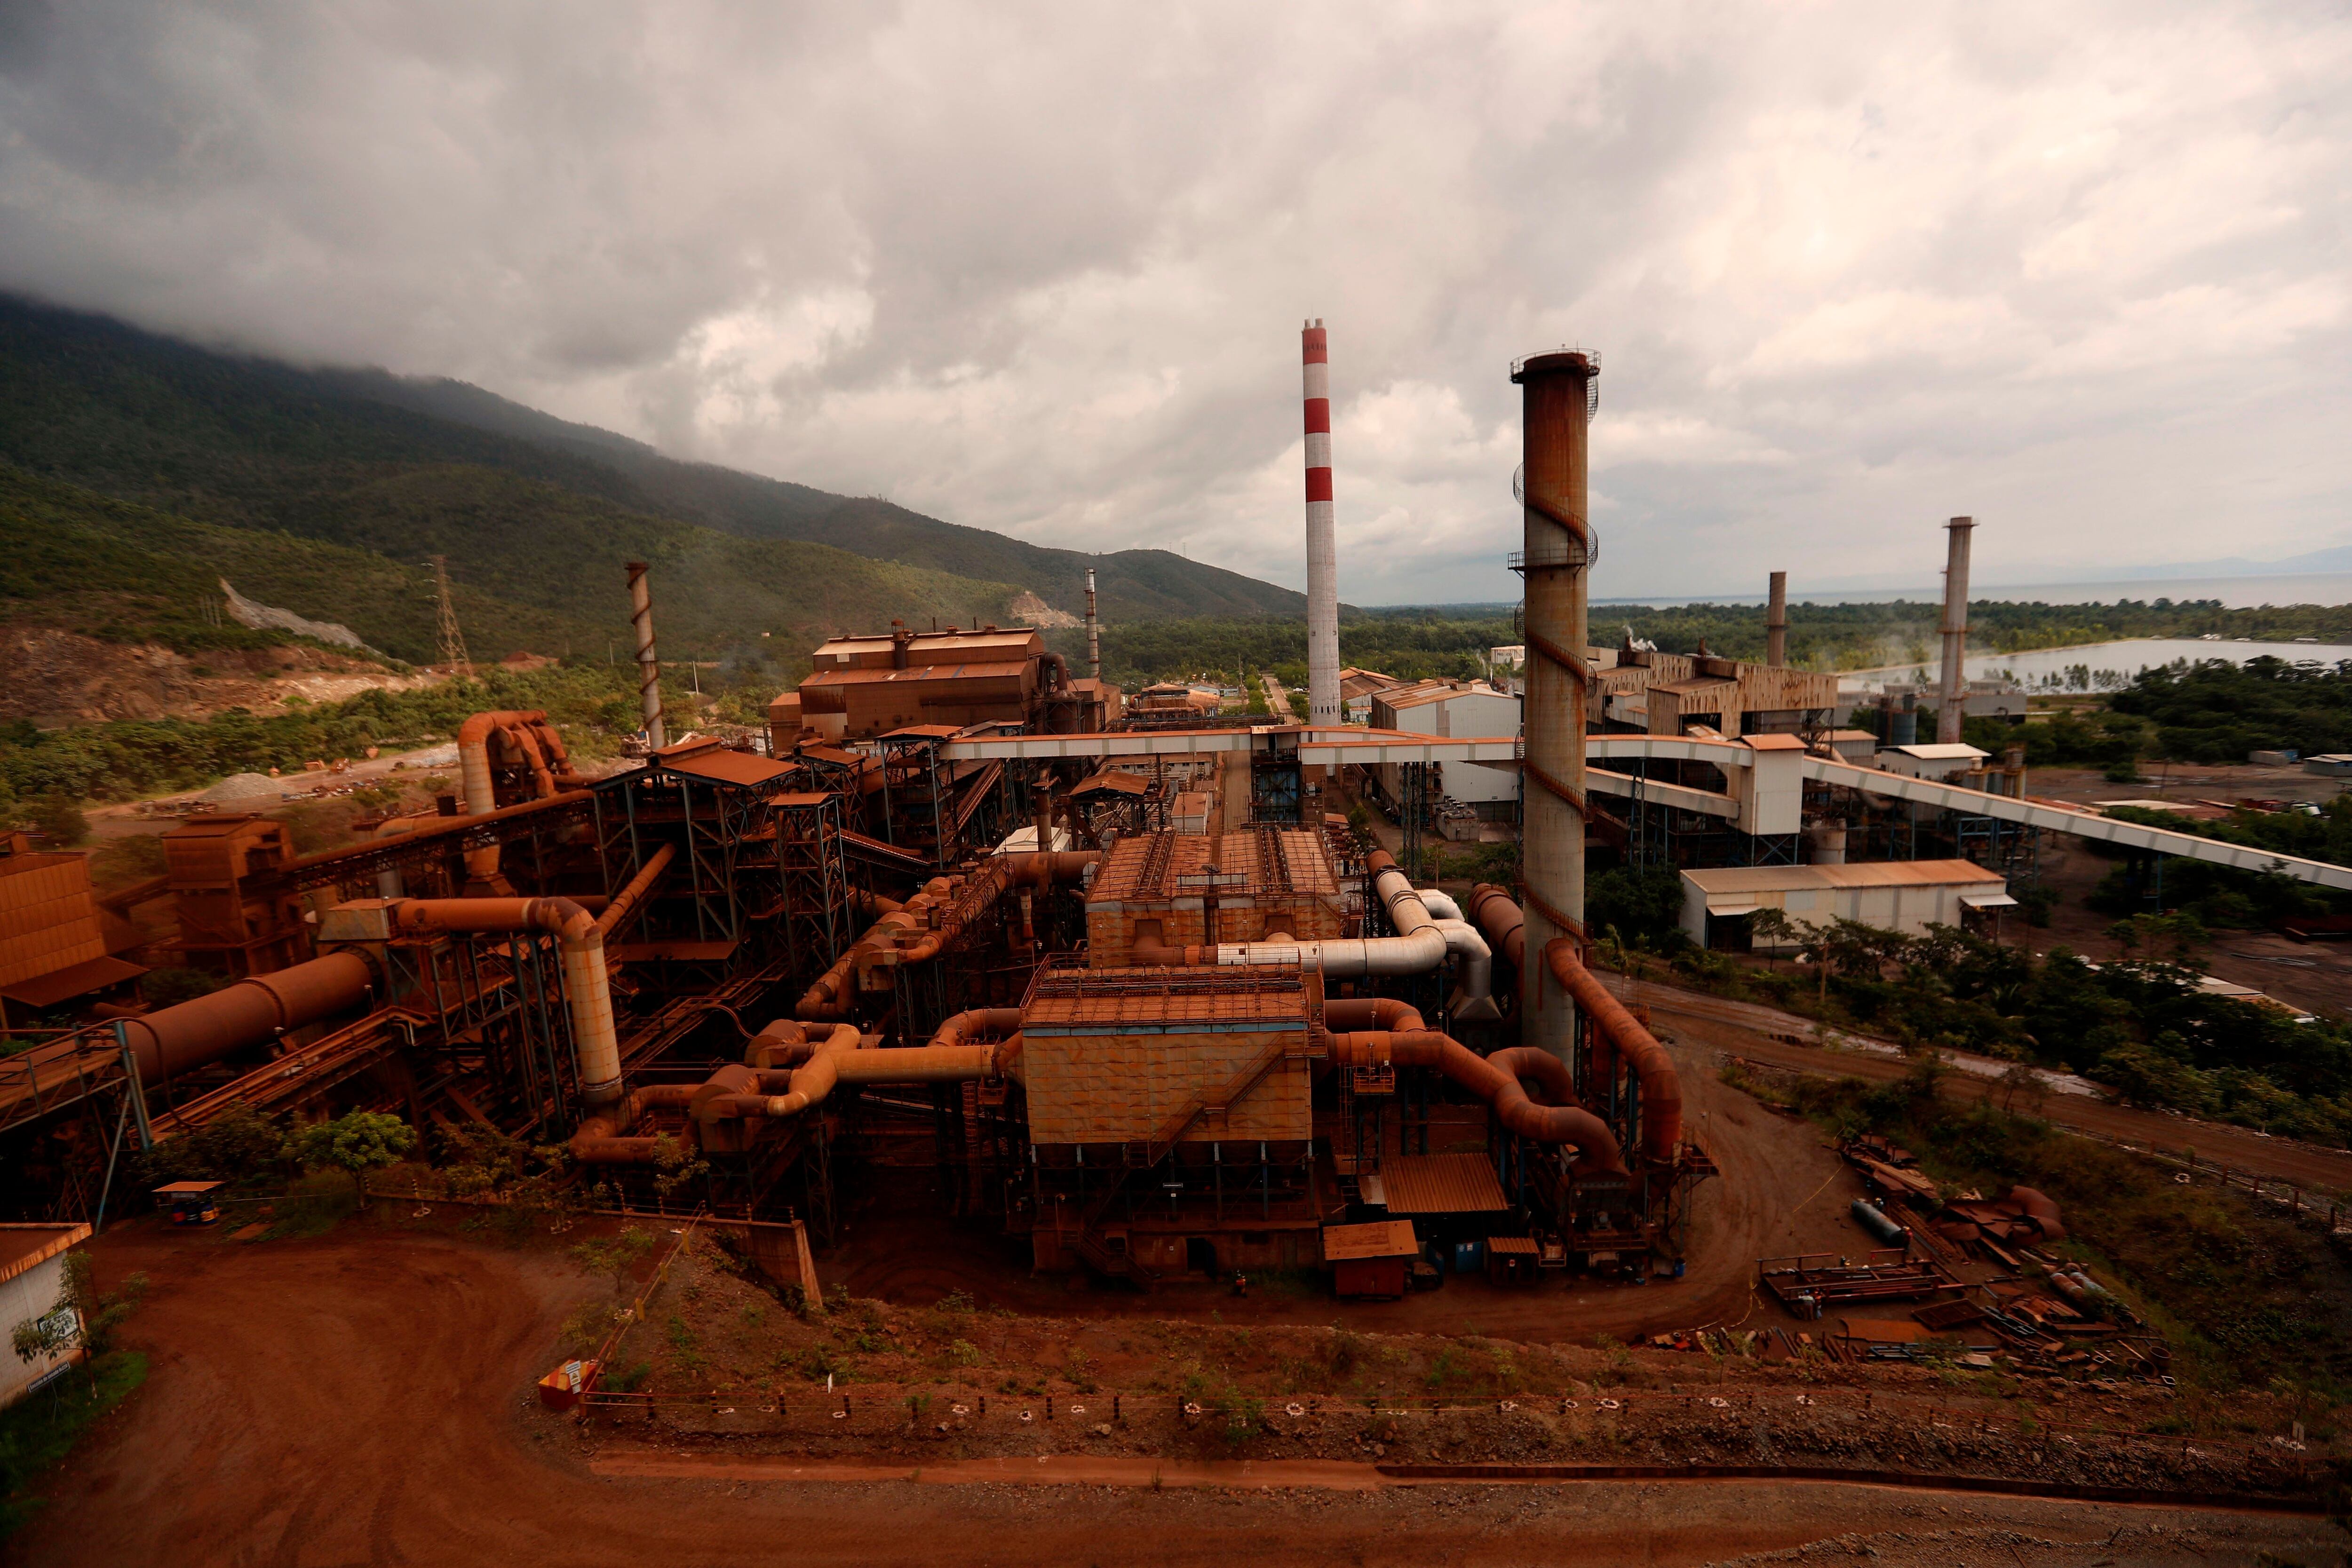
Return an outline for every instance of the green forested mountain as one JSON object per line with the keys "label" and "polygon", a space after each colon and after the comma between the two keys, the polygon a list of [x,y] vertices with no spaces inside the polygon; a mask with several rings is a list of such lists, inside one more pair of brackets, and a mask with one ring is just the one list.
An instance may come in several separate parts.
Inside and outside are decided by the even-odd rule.
{"label": "green forested mountain", "polygon": [[827,629],[879,625],[895,616],[965,622],[1005,617],[1014,589],[852,555],[823,546],[750,540],[615,508],[550,484],[478,467],[415,468],[350,486],[318,503],[309,534],[198,521],[0,466],[0,621],[35,621],[118,641],[159,641],[184,650],[284,640],[223,624],[216,609],[222,578],[249,598],[348,626],[373,647],[415,663],[436,657],[435,603],[424,553],[445,552],[451,562],[453,601],[474,658],[491,660],[516,650],[583,655],[629,647],[625,561],[646,558],[656,571],[656,629],[670,658],[714,657],[735,647],[757,647],[790,668],[808,639]]}
{"label": "green forested mountain", "polygon": [[[770,631],[790,649],[808,634],[887,622],[1010,620],[1009,602],[1023,588],[1075,611],[1088,558],[922,517],[898,507],[667,458],[628,438],[556,419],[457,382],[401,380],[377,372],[313,371],[212,352],[102,319],[0,298],[0,462],[19,470],[0,485],[7,536],[71,525],[170,561],[201,554],[247,595],[316,618],[342,620],[374,645],[413,660],[431,655],[430,607],[420,599],[423,558],[445,553],[478,657],[516,646],[594,645],[625,621],[620,563],[641,558],[656,565],[657,616],[666,647],[750,645]],[[1300,595],[1162,552],[1135,551],[1097,558],[1107,621],[1178,614],[1297,614]],[[44,594],[104,597],[107,588],[45,580]],[[365,552],[359,557],[303,553],[303,544]]]}
{"label": "green forested mountain", "polygon": [[329,373],[320,379],[352,394],[457,423],[572,452],[626,474],[648,505],[669,515],[748,536],[821,542],[862,555],[1018,585],[1074,615],[1082,607],[1085,569],[1095,565],[1102,616],[1116,622],[1202,615],[1227,617],[1304,615],[1304,595],[1161,550],[1129,550],[1096,555],[1035,545],[989,531],[941,521],[879,499],[846,497],[722,468],[667,458],[649,446],[595,427],[562,421],[463,383],[442,379],[401,379],[378,372]]}

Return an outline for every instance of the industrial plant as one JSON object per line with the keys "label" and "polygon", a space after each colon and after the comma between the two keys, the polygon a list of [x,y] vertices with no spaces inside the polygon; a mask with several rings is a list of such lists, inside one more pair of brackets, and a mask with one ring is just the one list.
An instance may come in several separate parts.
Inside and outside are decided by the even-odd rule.
{"label": "industrial plant", "polygon": [[[1927,921],[1996,931],[2049,833],[2255,866],[2274,858],[2031,799],[2021,761],[1961,742],[1971,518],[1951,519],[1934,739],[1922,739],[1915,695],[1878,736],[1842,728],[1836,677],[1786,663],[1786,574],[1772,574],[1763,663],[1593,643],[1586,617],[1596,546],[1586,503],[1600,360],[1564,349],[1512,367],[1524,404],[1523,679],[1360,686],[1341,668],[1328,333],[1317,321],[1303,335],[1308,678],[1306,721],[1238,723],[1184,687],[1127,694],[1105,680],[1089,578],[1083,672],[1029,626],[880,626],[814,647],[810,674],[770,703],[763,734],[672,736],[661,693],[655,575],[628,568],[646,746],[618,771],[588,777],[541,711],[480,711],[456,736],[460,784],[430,811],[374,819],[352,846],[306,853],[279,821],[224,812],[191,817],[165,834],[166,870],[104,904],[170,901],[175,959],[229,983],[175,1006],[124,1005],[82,858],[15,844],[0,863],[0,976],[12,1006],[70,1021],[0,1068],[9,1201],[25,1215],[79,1214],[124,1154],[194,1136],[235,1111],[311,1117],[366,1107],[562,1148],[570,1178],[612,1204],[803,1226],[820,1258],[882,1143],[929,1141],[941,1209],[1037,1269],[1139,1288],[1275,1268],[1321,1270],[1342,1295],[1397,1296],[1465,1257],[1499,1279],[1671,1279],[1682,1265],[1694,1199],[1720,1173],[1665,1045],[1593,972],[1588,868],[1670,866],[1685,878],[1684,929],[1704,947],[1750,947],[1764,909],[1917,930]],[[1430,884],[1423,850],[1455,818],[1501,826],[1518,844],[1517,882],[1449,895]],[[1384,849],[1349,826],[1349,801],[1384,804],[1402,841]]]}

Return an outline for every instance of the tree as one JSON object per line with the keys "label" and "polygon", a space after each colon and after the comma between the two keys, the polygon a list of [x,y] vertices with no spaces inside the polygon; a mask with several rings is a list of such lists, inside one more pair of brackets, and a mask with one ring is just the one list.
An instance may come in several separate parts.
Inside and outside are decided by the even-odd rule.
{"label": "tree", "polygon": [[281,1156],[309,1169],[340,1169],[349,1173],[363,1197],[362,1172],[395,1163],[415,1146],[415,1132],[399,1116],[355,1110],[341,1118],[305,1126],[288,1138],[281,1148]]}
{"label": "tree", "polygon": [[72,847],[85,842],[90,835],[90,825],[78,800],[62,789],[53,789],[37,799],[30,813],[31,822],[53,847]]}
{"label": "tree", "polygon": [[145,1273],[131,1273],[120,1292],[101,1293],[96,1287],[93,1265],[87,1251],[69,1251],[61,1263],[59,1296],[48,1313],[18,1323],[12,1331],[12,1345],[21,1360],[29,1363],[57,1355],[79,1344],[87,1348],[93,1357],[106,1352],[113,1332],[143,1296],[148,1282]]}
{"label": "tree", "polygon": [[1748,918],[1751,938],[1757,945],[1765,947],[1768,963],[1776,961],[1780,948],[1801,943],[1804,939],[1804,928],[1780,907],[1764,906],[1757,909]]}

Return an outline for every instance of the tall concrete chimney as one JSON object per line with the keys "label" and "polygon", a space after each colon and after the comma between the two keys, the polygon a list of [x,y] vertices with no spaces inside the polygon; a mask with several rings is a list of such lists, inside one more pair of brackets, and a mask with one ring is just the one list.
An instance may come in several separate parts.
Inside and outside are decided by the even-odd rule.
{"label": "tall concrete chimney", "polygon": [[[1598,363],[1583,353],[1563,351],[1533,356],[1514,368],[1512,380],[1523,386],[1523,552],[1517,564],[1523,574],[1526,645],[1523,872],[1526,889],[1526,952],[1536,956],[1559,936],[1584,942],[1586,743],[1591,672],[1585,655],[1591,535],[1587,518],[1589,403]],[[1523,1040],[1569,1060],[1573,1037],[1572,1005],[1541,962],[1528,962],[1520,973]]]}
{"label": "tall concrete chimney", "polygon": [[1766,625],[1766,665],[1775,667],[1784,666],[1786,662],[1787,605],[1787,574],[1784,570],[1769,574],[1768,612]]}
{"label": "tall concrete chimney", "polygon": [[1089,675],[1099,680],[1101,669],[1095,570],[1090,566],[1086,573],[1086,623]]}
{"label": "tall concrete chimney", "polygon": [[1334,727],[1341,722],[1337,619],[1336,545],[1330,441],[1330,406],[1327,332],[1319,318],[1304,325],[1302,333],[1305,452],[1308,686],[1309,724]]}
{"label": "tall concrete chimney", "polygon": [[632,618],[636,638],[636,658],[640,673],[641,707],[648,744],[656,750],[667,744],[659,682],[660,678],[651,616],[647,563],[633,562],[625,563],[632,606]]}
{"label": "tall concrete chimney", "polygon": [[1937,743],[1957,743],[1962,740],[1966,692],[1965,660],[1968,626],[1970,546],[1974,522],[1971,517],[1954,517],[1948,522],[1948,541],[1942,626],[1941,672],[1937,730]]}

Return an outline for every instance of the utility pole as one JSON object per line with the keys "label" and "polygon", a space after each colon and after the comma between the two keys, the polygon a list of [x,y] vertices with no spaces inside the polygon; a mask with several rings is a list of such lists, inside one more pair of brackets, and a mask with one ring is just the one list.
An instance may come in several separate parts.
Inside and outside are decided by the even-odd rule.
{"label": "utility pole", "polygon": [[429,559],[435,574],[437,600],[437,637],[439,659],[455,674],[470,679],[474,672],[452,604],[445,556],[436,554]]}

